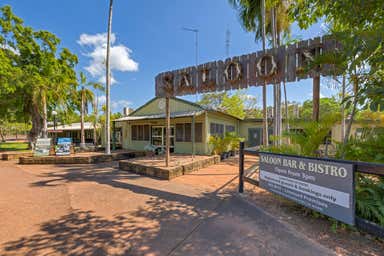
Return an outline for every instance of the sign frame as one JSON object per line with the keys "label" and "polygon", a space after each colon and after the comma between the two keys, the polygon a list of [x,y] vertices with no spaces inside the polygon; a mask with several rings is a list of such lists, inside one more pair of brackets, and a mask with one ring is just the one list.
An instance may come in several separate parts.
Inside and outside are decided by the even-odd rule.
{"label": "sign frame", "polygon": [[[316,211],[350,225],[355,225],[355,209],[356,205],[355,190],[355,178],[356,166],[353,162],[326,158],[307,157],[287,154],[283,154],[268,152],[259,152],[259,186],[274,194],[278,195],[295,202],[305,207]],[[302,179],[292,178],[280,169],[278,170],[279,174],[272,173],[268,178],[272,177],[274,178],[281,177],[288,182],[283,185],[276,185],[275,180],[272,180],[271,185],[262,177],[262,172],[270,172],[268,171],[270,167],[281,167],[292,171],[292,173],[305,171],[306,173],[315,174],[307,170],[289,167],[281,165],[282,159],[298,160],[298,159],[304,163],[315,163],[319,164],[324,163],[335,164],[335,166],[343,166],[350,175],[346,183],[338,186],[332,186],[332,182],[328,183],[324,183],[325,177],[317,176],[322,174],[316,173],[315,178],[320,177],[320,182],[304,181]],[[305,183],[309,184],[309,187],[314,187],[314,189],[323,189],[333,192],[337,195],[349,193],[349,207],[344,207],[331,202],[323,202],[326,200],[317,198],[311,195],[309,196],[299,192],[293,188],[288,188],[286,187],[296,182],[299,183]],[[301,202],[293,196],[285,196],[282,191],[289,191],[289,193],[296,193],[304,198],[312,197],[328,207],[322,211],[310,206],[311,203],[303,199],[304,203]],[[276,165],[262,162],[262,156],[266,157],[268,155],[277,160]],[[339,198],[342,202],[344,194],[340,196]],[[276,186],[275,192],[270,188],[272,187]],[[261,170],[266,167],[269,167],[268,170]],[[338,215],[342,211],[343,216]],[[279,158],[281,163],[277,163]],[[339,191],[341,187],[343,190]]]}

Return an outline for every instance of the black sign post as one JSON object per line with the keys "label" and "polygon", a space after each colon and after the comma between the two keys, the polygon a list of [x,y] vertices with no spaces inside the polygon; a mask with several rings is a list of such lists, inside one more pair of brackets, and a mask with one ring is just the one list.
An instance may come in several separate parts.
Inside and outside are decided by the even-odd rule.
{"label": "black sign post", "polygon": [[244,191],[244,142],[240,142],[239,153],[239,189],[238,187],[239,193],[243,193]]}

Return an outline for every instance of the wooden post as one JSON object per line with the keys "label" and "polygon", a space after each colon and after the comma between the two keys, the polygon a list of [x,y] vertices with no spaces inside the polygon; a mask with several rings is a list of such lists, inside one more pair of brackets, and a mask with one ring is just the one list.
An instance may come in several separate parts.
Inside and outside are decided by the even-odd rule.
{"label": "wooden post", "polygon": [[166,98],[166,146],[165,159],[166,167],[169,167],[170,157],[170,99],[168,95]]}
{"label": "wooden post", "polygon": [[239,153],[239,187],[238,189],[239,193],[243,193],[244,191],[244,142],[240,142]]}
{"label": "wooden post", "polygon": [[263,91],[262,95],[263,93],[263,144],[264,146],[268,146],[269,142],[268,141],[268,121],[267,104],[267,86],[265,80],[264,82]]}
{"label": "wooden post", "polygon": [[320,98],[320,77],[321,76],[317,75],[313,77],[313,110],[312,119],[315,121],[319,121],[319,116]]}
{"label": "wooden post", "polygon": [[195,117],[193,114],[192,119],[191,128],[191,132],[192,148],[192,159],[194,159],[195,153]]}

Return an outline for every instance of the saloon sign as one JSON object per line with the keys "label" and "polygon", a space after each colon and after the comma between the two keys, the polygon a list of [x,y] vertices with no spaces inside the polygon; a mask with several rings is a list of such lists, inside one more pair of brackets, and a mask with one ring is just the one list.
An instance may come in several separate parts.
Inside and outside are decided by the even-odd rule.
{"label": "saloon sign", "polygon": [[156,96],[162,97],[167,96],[177,96],[200,93],[246,88],[250,86],[261,86],[265,83],[270,84],[283,81],[290,82],[311,77],[318,74],[327,75],[336,74],[331,64],[326,64],[308,70],[308,64],[317,56],[335,51],[338,45],[332,37],[327,36],[325,37],[319,37],[309,40],[304,40],[294,44],[257,52],[249,54],[203,64],[158,74],[155,79],[156,89]]}
{"label": "saloon sign", "polygon": [[262,152],[260,156],[259,183],[260,187],[284,197],[292,200],[307,207],[351,225],[354,225],[354,217],[355,213],[354,202],[354,191],[353,187],[354,181],[353,164],[337,161],[315,159],[309,158],[288,156]]}

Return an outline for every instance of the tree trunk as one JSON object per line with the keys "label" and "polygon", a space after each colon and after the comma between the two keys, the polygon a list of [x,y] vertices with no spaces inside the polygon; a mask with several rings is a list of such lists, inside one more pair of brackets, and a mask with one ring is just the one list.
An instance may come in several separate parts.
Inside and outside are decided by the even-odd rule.
{"label": "tree trunk", "polygon": [[110,116],[111,112],[110,105],[110,84],[111,80],[110,63],[110,41],[112,25],[112,14],[113,0],[110,0],[109,5],[109,11],[108,26],[107,43],[106,64],[106,116],[105,131],[106,135],[105,137],[106,141],[105,152],[107,154],[111,154],[110,143]]}
{"label": "tree trunk", "polygon": [[[347,142],[348,142],[352,126],[355,114],[356,114],[358,99],[358,84],[355,78],[354,85],[354,97],[352,111],[350,115],[349,120],[345,134],[344,140],[343,143],[345,146]],[[343,159],[344,157],[344,151],[343,153]]]}
{"label": "tree trunk", "polygon": [[312,104],[313,102],[313,108],[312,119],[317,122],[319,121],[319,117],[320,99],[320,75],[315,75],[313,78],[313,99]]}
{"label": "tree trunk", "polygon": [[43,120],[43,119],[41,115],[40,116],[40,112],[38,104],[32,104],[31,109],[31,115],[32,127],[28,135],[28,140],[32,149],[34,148],[34,144],[36,141],[37,137],[41,134],[43,127],[42,128]]}
{"label": "tree trunk", "polygon": [[341,128],[341,137],[344,141],[345,133],[345,106],[344,108],[345,91],[346,79],[345,75],[343,75],[342,86],[342,96],[341,113],[342,117]]}
{"label": "tree trunk", "polygon": [[85,102],[84,101],[84,88],[82,88],[81,93],[81,125],[81,137],[80,148],[85,148],[85,139],[84,122],[84,113],[85,115],[84,106]]}
{"label": "tree trunk", "polygon": [[[281,143],[281,87],[280,83],[275,83],[274,86],[274,114],[275,112],[274,121],[274,135],[278,138],[275,142],[275,145],[280,145]],[[271,12],[272,32],[272,36],[273,48],[277,48],[277,36],[276,9],[272,7]]]}
{"label": "tree trunk", "polygon": [[6,142],[6,128],[2,129],[4,128],[0,128],[0,132],[1,140],[2,142]]}
{"label": "tree trunk", "polygon": [[285,107],[285,117],[286,127],[286,131],[289,131],[289,123],[288,108],[287,94],[286,89],[286,83],[284,79],[283,84],[284,93]]}
{"label": "tree trunk", "polygon": [[[267,147],[269,143],[268,138],[269,138],[268,133],[268,123],[267,104],[267,85],[265,81],[264,80],[263,93],[263,145]],[[266,15],[265,0],[261,0],[262,20],[262,39],[263,51],[265,54],[266,42],[266,20],[265,22]],[[265,65],[264,65],[266,70],[267,66]]]}
{"label": "tree trunk", "polygon": [[43,125],[42,136],[43,138],[47,138],[47,103],[46,94],[44,93],[42,93],[42,97],[43,113]]}
{"label": "tree trunk", "polygon": [[97,107],[98,105],[97,100],[98,102],[97,97],[94,101],[93,108],[94,115],[93,126],[93,138],[94,146],[96,147],[98,143],[97,142],[97,124],[98,112]]}

